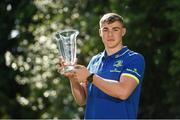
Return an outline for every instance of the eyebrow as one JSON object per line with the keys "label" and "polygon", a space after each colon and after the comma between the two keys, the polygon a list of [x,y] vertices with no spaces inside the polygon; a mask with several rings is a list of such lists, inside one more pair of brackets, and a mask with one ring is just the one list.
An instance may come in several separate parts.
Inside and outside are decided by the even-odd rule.
{"label": "eyebrow", "polygon": [[[121,27],[114,27],[111,29],[121,29]],[[102,27],[104,28],[100,28],[103,29],[108,29],[108,27]]]}
{"label": "eyebrow", "polygon": [[121,29],[121,27],[114,27],[111,29]]}

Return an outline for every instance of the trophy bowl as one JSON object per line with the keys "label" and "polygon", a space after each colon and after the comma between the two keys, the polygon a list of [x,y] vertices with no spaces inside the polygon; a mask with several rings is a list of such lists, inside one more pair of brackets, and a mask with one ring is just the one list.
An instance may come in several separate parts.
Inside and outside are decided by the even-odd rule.
{"label": "trophy bowl", "polygon": [[65,29],[67,30],[62,30],[55,33],[55,38],[57,42],[58,49],[60,58],[64,61],[66,66],[59,72],[62,74],[63,74],[67,72],[72,71],[74,69],[74,65],[76,61],[76,38],[79,33],[79,31],[78,30],[70,29]]}

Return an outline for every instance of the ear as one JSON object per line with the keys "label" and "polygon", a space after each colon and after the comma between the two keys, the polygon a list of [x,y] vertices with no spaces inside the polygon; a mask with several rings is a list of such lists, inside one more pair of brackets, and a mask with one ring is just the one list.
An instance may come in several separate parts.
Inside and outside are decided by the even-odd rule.
{"label": "ear", "polygon": [[101,29],[99,29],[99,36],[102,37]]}
{"label": "ear", "polygon": [[126,33],[126,28],[123,28],[122,31],[122,35],[123,37]]}

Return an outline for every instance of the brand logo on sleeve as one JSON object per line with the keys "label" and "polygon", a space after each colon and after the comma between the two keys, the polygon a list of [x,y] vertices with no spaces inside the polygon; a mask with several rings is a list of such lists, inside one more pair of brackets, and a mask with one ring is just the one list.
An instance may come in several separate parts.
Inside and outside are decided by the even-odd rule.
{"label": "brand logo on sleeve", "polygon": [[134,73],[140,77],[142,76],[137,72],[137,68],[132,69],[134,70],[127,68],[126,70],[130,72]]}

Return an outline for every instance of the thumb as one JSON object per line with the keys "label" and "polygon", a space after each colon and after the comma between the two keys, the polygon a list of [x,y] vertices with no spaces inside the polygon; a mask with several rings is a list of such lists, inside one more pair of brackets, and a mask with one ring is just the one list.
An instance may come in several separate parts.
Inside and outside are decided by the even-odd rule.
{"label": "thumb", "polygon": [[79,64],[75,65],[75,69],[80,69],[84,67],[83,65],[77,65]]}

